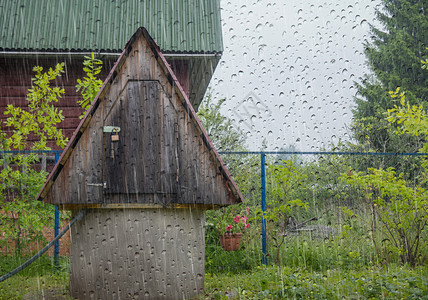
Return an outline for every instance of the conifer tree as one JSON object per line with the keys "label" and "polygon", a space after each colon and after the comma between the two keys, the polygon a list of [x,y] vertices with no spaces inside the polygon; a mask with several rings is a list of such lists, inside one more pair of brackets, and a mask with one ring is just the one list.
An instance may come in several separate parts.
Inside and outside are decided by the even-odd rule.
{"label": "conifer tree", "polygon": [[392,152],[408,152],[420,148],[420,141],[416,138],[408,136],[397,137],[392,131],[391,124],[385,121],[385,112],[396,104],[390,96],[388,91],[394,91],[397,87],[406,92],[406,99],[412,104],[428,103],[428,70],[420,68],[421,60],[427,55],[428,39],[428,19],[425,13],[428,1],[424,0],[382,0],[383,8],[375,13],[380,25],[371,27],[372,41],[366,44],[365,54],[371,73],[364,76],[357,85],[359,94],[356,100],[353,129],[355,137],[359,143],[368,143],[370,148],[377,151]]}

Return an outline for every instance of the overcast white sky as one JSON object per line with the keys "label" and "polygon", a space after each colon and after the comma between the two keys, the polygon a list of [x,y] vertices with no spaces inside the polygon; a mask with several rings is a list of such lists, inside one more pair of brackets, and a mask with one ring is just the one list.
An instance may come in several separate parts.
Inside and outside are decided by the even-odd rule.
{"label": "overcast white sky", "polygon": [[336,0],[316,1],[293,0],[293,1],[245,0],[221,0],[224,49],[223,56],[210,83],[215,98],[227,98],[223,113],[231,118],[247,133],[249,148],[253,150],[259,150],[265,137],[268,142],[268,150],[278,150],[289,145],[294,145],[301,151],[317,150],[341,139],[349,139],[347,126],[351,123],[353,101],[356,91],[354,84],[367,70],[363,48],[363,41],[369,38],[369,23],[374,23],[375,7],[379,5],[379,0],[341,1]]}

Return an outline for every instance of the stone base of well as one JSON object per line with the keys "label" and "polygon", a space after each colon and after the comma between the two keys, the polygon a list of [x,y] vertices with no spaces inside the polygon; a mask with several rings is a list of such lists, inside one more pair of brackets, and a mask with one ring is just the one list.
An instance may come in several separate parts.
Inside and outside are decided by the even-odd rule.
{"label": "stone base of well", "polygon": [[71,228],[70,281],[70,295],[79,299],[175,299],[192,298],[203,291],[204,283],[204,265],[205,247],[204,232],[205,214],[204,210],[186,209],[92,209],[88,211],[85,217]]}

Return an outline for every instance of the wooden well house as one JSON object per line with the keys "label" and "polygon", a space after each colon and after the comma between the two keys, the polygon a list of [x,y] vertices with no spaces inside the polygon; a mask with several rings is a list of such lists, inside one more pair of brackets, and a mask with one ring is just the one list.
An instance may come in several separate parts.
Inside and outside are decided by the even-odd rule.
{"label": "wooden well house", "polygon": [[204,210],[242,202],[242,196],[196,115],[187,97],[155,42],[144,28],[140,28],[129,41],[50,175],[39,195],[39,199],[75,212],[82,208],[87,210],[86,216],[72,227],[70,290],[72,296],[82,299],[88,298],[101,299],[166,298],[173,299],[193,297],[203,290],[204,272]]}

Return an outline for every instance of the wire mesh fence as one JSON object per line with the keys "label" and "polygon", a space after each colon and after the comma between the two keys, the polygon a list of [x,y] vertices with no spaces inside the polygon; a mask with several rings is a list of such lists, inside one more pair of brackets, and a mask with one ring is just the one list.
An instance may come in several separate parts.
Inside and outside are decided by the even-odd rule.
{"label": "wire mesh fence", "polygon": [[[336,264],[348,266],[367,265],[378,263],[401,262],[415,264],[423,259],[428,250],[425,242],[427,235],[425,228],[427,209],[425,162],[427,153],[372,153],[350,152],[299,152],[264,151],[260,152],[221,152],[222,156],[245,199],[242,204],[207,212],[206,242],[207,250],[206,268],[234,268],[229,259],[224,259],[224,255],[234,255],[239,257],[239,267],[273,263],[298,267],[303,265],[314,269],[324,269]],[[229,231],[235,231],[239,226],[243,234],[240,249],[232,254],[221,250],[218,236]],[[57,161],[60,152],[49,153],[20,153],[40,156],[38,162],[43,161],[43,157],[53,156]],[[11,153],[2,151],[3,169]],[[56,210],[56,230],[58,230],[58,215]]]}
{"label": "wire mesh fence", "polygon": [[[248,220],[249,226],[244,232],[241,250],[245,253],[241,259],[250,265],[259,263],[285,265],[298,267],[305,266],[316,269],[329,268],[336,264],[349,266],[368,265],[378,263],[400,262],[414,264],[422,259],[427,250],[423,241],[427,236],[425,216],[427,212],[425,171],[423,166],[427,153],[371,153],[347,152],[267,152],[223,152],[222,156],[226,162],[246,201],[242,205],[209,212],[207,218],[207,237],[215,244],[215,235],[231,231],[230,226],[238,225],[233,218],[237,216],[245,216],[249,209]],[[207,266],[231,268],[230,261],[224,258],[218,243],[212,248],[208,245],[208,255]],[[229,264],[222,265],[221,258]]]}

